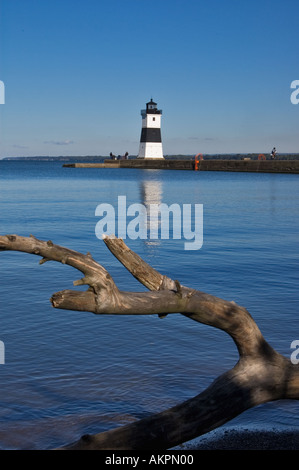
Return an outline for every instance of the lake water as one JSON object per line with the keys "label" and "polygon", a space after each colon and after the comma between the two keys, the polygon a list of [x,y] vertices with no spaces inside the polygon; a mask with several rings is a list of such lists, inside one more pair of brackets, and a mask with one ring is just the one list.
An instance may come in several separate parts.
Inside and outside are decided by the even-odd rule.
{"label": "lake water", "polygon": [[[184,240],[126,240],[128,246],[159,271],[183,284],[238,303],[248,309],[271,345],[289,358],[291,354],[291,342],[299,339],[299,249],[299,175],[121,169],[81,169],[63,168],[61,162],[42,162],[0,161],[1,188],[0,193],[1,234],[32,235],[84,253],[88,252],[110,272],[121,290],[145,290],[119,263],[94,233],[99,217],[95,216],[96,207],[102,203],[116,204],[120,195],[126,196],[127,204],[138,203],[203,204],[203,245],[200,250],[184,251]],[[53,292],[73,288],[73,281],[83,276],[71,267],[52,262],[39,266],[39,257],[23,253],[1,252],[0,314],[0,339],[5,345],[5,364],[0,364],[0,449],[48,449],[77,440],[82,434],[100,432],[165,409],[200,393],[220,374],[233,366],[238,359],[236,347],[227,334],[214,328],[196,323],[178,314],[168,315],[164,320],[154,316],[99,316],[88,313],[53,309],[49,300]],[[249,410],[229,423],[225,427],[284,428],[298,428],[299,403],[295,401],[278,401]]]}

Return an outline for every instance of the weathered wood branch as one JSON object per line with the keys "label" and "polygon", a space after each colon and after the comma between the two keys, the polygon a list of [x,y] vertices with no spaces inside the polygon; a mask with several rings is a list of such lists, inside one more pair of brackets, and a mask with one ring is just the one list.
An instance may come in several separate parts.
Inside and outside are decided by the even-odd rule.
{"label": "weathered wood branch", "polygon": [[[115,237],[105,237],[104,242],[117,259],[129,270],[138,281],[151,290],[158,290],[173,289],[181,294],[182,298],[189,299],[184,310],[180,310],[181,313],[196,321],[224,330],[233,338],[238,348],[240,355],[250,354],[254,354],[256,349],[259,355],[259,348],[271,348],[266,343],[258,327],[246,309],[239,306],[234,302],[229,302],[211,295],[204,293],[200,291],[182,286],[176,281],[164,276],[150,266],[135,253],[127,247],[123,240]],[[246,328],[247,340],[244,342],[244,335]]]}
{"label": "weathered wood branch", "polygon": [[[289,382],[288,374],[297,374],[293,365],[293,371],[289,371],[289,364],[283,363],[279,366],[275,363],[260,361],[252,363],[247,361],[238,363],[235,367],[218,378],[203,392],[197,396],[163,412],[148,417],[131,424],[108,431],[93,435],[85,435],[78,441],[63,448],[67,450],[95,450],[99,449],[112,450],[157,450],[168,449],[206,433],[224,424],[248,409],[266,402],[281,398],[291,398],[286,396],[283,389],[285,384]],[[295,398],[299,398],[297,381],[297,393]]]}
{"label": "weathered wood branch", "polygon": [[66,290],[54,294],[51,299],[52,305],[57,308],[92,312],[96,314],[157,314],[161,316],[173,313],[180,313],[196,321],[221,329],[232,337],[238,349],[240,357],[235,367],[218,378],[204,391],[197,396],[173,408],[128,425],[92,436],[84,436],[78,441],[63,448],[65,449],[166,449],[199,436],[223,424],[249,408],[265,402],[281,399],[299,399],[299,369],[288,360],[278,353],[267,343],[248,311],[233,302],[224,300],[197,290],[183,286],[177,281],[163,275],[150,266],[135,253],[128,248],[122,240],[114,237],[107,237],[103,240],[109,249],[137,280],[150,290],[150,292],[126,292],[120,291],[107,271],[90,256],[54,244],[50,241],[46,242],[38,240],[34,237],[20,237],[16,235],[0,236],[0,250],[11,250],[31,253],[42,257],[41,263],[52,260],[67,264],[81,271],[85,275],[82,279],[74,282],[74,286],[84,284],[89,286],[85,292]]}

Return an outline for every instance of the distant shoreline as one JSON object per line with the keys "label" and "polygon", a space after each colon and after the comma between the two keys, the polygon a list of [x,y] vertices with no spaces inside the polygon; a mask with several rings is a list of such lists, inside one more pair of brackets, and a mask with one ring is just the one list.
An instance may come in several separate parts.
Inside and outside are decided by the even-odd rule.
{"label": "distant shoreline", "polygon": [[[3,157],[0,161],[42,161],[83,162],[104,162],[104,160],[108,160],[110,156],[20,156],[18,157]],[[204,160],[242,160],[245,158],[249,158],[252,160],[257,160],[260,154],[256,153],[245,153],[243,154],[240,153],[236,154],[203,154]],[[299,160],[299,153],[282,153],[277,156],[275,160]],[[166,155],[164,160],[194,160],[195,155]],[[136,154],[131,156],[129,156],[129,160],[135,159],[137,158]],[[267,160],[270,159],[270,154],[264,154]]]}

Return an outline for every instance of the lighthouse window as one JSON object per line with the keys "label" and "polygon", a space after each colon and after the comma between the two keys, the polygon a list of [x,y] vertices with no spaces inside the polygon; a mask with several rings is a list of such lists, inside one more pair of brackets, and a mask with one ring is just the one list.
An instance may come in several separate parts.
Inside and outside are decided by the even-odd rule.
{"label": "lighthouse window", "polygon": [[155,117],[153,117],[153,121],[155,121]]}

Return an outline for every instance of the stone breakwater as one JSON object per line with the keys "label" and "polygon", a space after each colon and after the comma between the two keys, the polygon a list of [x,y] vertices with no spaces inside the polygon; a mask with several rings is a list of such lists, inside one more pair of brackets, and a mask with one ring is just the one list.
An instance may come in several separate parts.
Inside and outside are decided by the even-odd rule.
{"label": "stone breakwater", "polygon": [[[197,165],[197,171],[207,171],[252,172],[281,173],[299,173],[299,160],[214,160],[200,160]],[[194,160],[148,159],[130,159],[128,160],[106,160],[102,163],[72,163],[64,164],[63,167],[76,168],[124,168],[147,169],[187,170],[191,170],[195,171],[195,161]]]}

